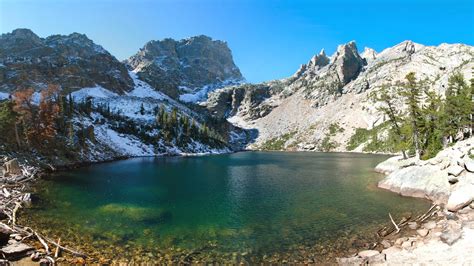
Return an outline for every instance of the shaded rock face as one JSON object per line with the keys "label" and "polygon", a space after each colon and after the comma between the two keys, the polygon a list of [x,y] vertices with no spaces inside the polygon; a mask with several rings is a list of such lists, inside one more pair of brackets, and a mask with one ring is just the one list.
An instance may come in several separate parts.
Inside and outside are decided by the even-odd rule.
{"label": "shaded rock face", "polygon": [[175,99],[182,93],[191,93],[205,86],[212,84],[216,84],[242,80],[242,75],[238,67],[234,64],[231,52],[226,43],[218,40],[213,40],[209,37],[205,36],[199,36],[178,41],[171,39],[166,39],[159,41],[150,41],[136,54],[129,58],[126,62],[138,75],[142,79]]}
{"label": "shaded rock face", "polygon": [[68,35],[53,35],[46,38],[40,38],[29,29],[17,29],[12,32],[0,35],[0,90],[8,92],[27,87],[41,89],[52,83],[60,85],[64,90],[71,91],[86,87],[93,87],[98,85],[115,92],[120,93],[131,90],[134,84],[124,65],[100,46],[96,44],[85,35],[76,33]]}
{"label": "shaded rock face", "polygon": [[261,103],[270,97],[273,91],[269,84],[264,84],[254,85],[246,84],[244,85],[224,88],[216,91],[210,94],[206,103],[206,107],[212,115],[221,118],[227,118],[237,114],[238,113],[243,116],[247,116],[251,119],[256,119],[267,114],[271,111],[271,107]]}
{"label": "shaded rock face", "polygon": [[362,68],[366,63],[360,56],[357,51],[357,48],[355,42],[351,42],[347,44],[339,47],[336,54],[336,57],[332,66],[332,67],[336,72],[339,80],[343,86],[347,84],[358,76]]}

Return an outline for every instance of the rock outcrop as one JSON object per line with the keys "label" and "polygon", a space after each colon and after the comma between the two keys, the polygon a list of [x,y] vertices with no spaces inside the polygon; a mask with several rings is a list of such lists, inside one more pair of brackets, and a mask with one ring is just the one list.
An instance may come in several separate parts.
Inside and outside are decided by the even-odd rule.
{"label": "rock outcrop", "polygon": [[[446,209],[450,211],[457,211],[471,204],[474,199],[474,174],[470,172],[464,167],[469,164],[461,163],[465,161],[470,162],[469,155],[470,151],[474,145],[474,137],[457,143],[453,146],[442,151],[435,157],[426,161],[417,160],[413,158],[406,160],[402,160],[400,156],[392,158],[380,164],[375,168],[378,171],[390,174],[378,183],[379,187],[393,191],[402,195],[429,199],[438,204],[446,205]],[[454,183],[452,177],[457,177]]]}
{"label": "rock outcrop", "polygon": [[[210,90],[210,87],[220,87],[231,84],[241,82],[243,78],[238,67],[234,63],[231,52],[226,43],[218,40],[213,40],[209,37],[201,35],[178,41],[171,39],[166,39],[159,41],[151,41],[147,43],[136,54],[129,58],[126,62],[133,71],[137,73],[140,78],[173,98],[178,99],[180,95],[197,93],[200,89]],[[182,100],[188,101],[186,96]],[[202,97],[206,96],[204,92]]]}
{"label": "rock outcrop", "polygon": [[46,38],[41,38],[28,29],[17,29],[9,33],[0,35],[0,91],[11,92],[20,88],[30,88],[40,89],[45,88],[49,84],[58,84],[65,90],[70,92],[80,88],[100,86],[118,93],[129,91],[133,88],[133,83],[125,66],[101,46],[96,44],[85,35],[77,33],[73,33],[69,35],[53,35]]}

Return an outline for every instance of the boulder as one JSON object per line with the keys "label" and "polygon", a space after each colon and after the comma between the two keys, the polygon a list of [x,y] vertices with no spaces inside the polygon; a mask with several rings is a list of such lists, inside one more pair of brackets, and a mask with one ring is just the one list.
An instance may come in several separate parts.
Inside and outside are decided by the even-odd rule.
{"label": "boulder", "polygon": [[405,168],[409,166],[415,165],[418,160],[414,157],[406,159],[405,158],[404,160],[402,156],[396,156],[388,159],[380,163],[375,167],[375,171],[380,173],[389,174],[393,172],[402,168]]}
{"label": "boulder", "polygon": [[460,175],[464,170],[464,168],[462,166],[458,165],[452,165],[446,170],[448,171],[448,175],[451,175],[456,177]]}
{"label": "boulder", "polygon": [[379,253],[380,255],[380,252],[376,250],[363,250],[358,253],[358,256],[362,258],[367,258],[378,255]]}
{"label": "boulder", "polygon": [[391,247],[391,245],[389,241],[385,239],[381,241],[382,246],[385,248],[387,248]]}
{"label": "boulder", "polygon": [[429,231],[426,229],[418,229],[417,231],[418,235],[421,235],[419,236],[424,237],[428,235]]}
{"label": "boulder", "polygon": [[379,254],[372,256],[368,258],[367,263],[370,265],[376,265],[385,263],[386,257],[386,255],[384,254]]}
{"label": "boulder", "polygon": [[392,246],[394,247],[392,247],[382,250],[382,253],[386,255],[387,256],[400,252],[401,250],[403,250],[398,247]]}
{"label": "boulder", "polygon": [[430,222],[426,222],[423,226],[425,229],[430,230],[435,228],[436,226],[436,222],[434,221],[428,221]]}
{"label": "boulder", "polygon": [[10,244],[6,246],[1,249],[0,250],[2,252],[6,255],[9,256],[23,254],[29,251],[33,250],[33,247],[23,243],[15,242],[17,243]]}
{"label": "boulder", "polygon": [[3,246],[7,244],[9,239],[12,232],[8,229],[3,227],[0,227],[0,246]]}
{"label": "boulder", "polygon": [[439,167],[428,164],[423,166],[419,166],[417,165],[396,170],[387,176],[377,184],[379,187],[385,189],[398,193],[404,196],[407,196],[423,198],[427,198],[438,204],[445,204],[450,194],[451,189],[448,180],[446,171],[440,171]]}
{"label": "boulder", "polygon": [[459,180],[457,176],[449,175],[448,176],[448,181],[450,184],[454,184],[458,182]]}
{"label": "boulder", "polygon": [[364,263],[364,259],[363,258],[355,257],[349,257],[347,258],[337,258],[337,261],[338,265],[362,265]]}
{"label": "boulder", "polygon": [[455,243],[456,241],[460,239],[462,235],[462,231],[460,226],[458,227],[449,227],[445,230],[444,230],[440,236],[440,239],[445,243],[449,245],[451,245]]}
{"label": "boulder", "polygon": [[464,163],[464,166],[466,170],[472,173],[474,173],[474,160],[470,159],[466,159]]}
{"label": "boulder", "polygon": [[401,247],[406,249],[412,247],[412,241],[410,240],[403,242],[401,246]]}
{"label": "boulder", "polygon": [[417,222],[408,222],[408,226],[409,228],[414,230],[418,228],[418,226]]}
{"label": "boulder", "polygon": [[446,207],[448,210],[454,212],[459,210],[469,205],[473,201],[474,197],[474,185],[470,184],[466,184],[461,186],[460,186],[452,192],[448,200]]}

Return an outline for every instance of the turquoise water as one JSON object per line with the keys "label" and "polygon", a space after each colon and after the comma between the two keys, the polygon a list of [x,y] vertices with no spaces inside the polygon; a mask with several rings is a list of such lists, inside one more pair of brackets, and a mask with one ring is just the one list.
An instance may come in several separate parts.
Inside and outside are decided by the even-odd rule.
{"label": "turquoise water", "polygon": [[308,153],[244,152],[232,154],[196,157],[140,158],[95,165],[54,175],[38,185],[39,201],[28,210],[25,217],[46,233],[70,241],[72,245],[82,245],[83,250],[94,250],[96,256],[115,258],[138,256],[145,252],[152,260],[167,254],[188,254],[193,252],[192,260],[221,259],[225,261],[239,259],[258,261],[280,256],[292,259],[298,251],[305,250],[300,257],[316,256],[329,250],[345,250],[354,244],[354,236],[358,233],[364,237],[382,224],[388,222],[388,213],[398,217],[407,212],[422,212],[428,208],[429,203],[421,200],[406,198],[376,188],[376,182],[382,177],[373,171],[374,166],[387,158],[386,156],[343,153]]}

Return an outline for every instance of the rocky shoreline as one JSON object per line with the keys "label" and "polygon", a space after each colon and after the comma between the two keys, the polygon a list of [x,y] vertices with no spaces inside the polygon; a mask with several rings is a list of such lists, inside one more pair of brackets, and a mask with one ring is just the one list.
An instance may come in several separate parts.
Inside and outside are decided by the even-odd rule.
{"label": "rocky shoreline", "polygon": [[44,264],[54,264],[61,251],[69,252],[77,256],[86,257],[82,253],[61,245],[59,240],[53,240],[41,234],[30,227],[19,224],[17,216],[23,206],[31,205],[32,197],[30,193],[32,184],[42,173],[41,168],[19,163],[16,158],[3,157],[5,158],[0,158],[3,163],[0,169],[1,184],[0,195],[0,251],[3,257],[0,261],[2,265],[30,256],[32,261]]}
{"label": "rocky shoreline", "polygon": [[[382,248],[360,251],[349,257],[337,259],[340,265],[352,265],[369,264],[373,265],[410,264],[444,265],[461,264],[469,265],[474,263],[474,215],[474,162],[471,158],[474,150],[474,137],[459,142],[437,154],[434,158],[424,161],[414,158],[404,159],[400,156],[393,157],[379,164],[375,170],[388,175],[377,184],[381,188],[389,190],[404,196],[423,198],[431,200],[436,207],[423,222],[413,221],[403,224],[407,228],[400,228],[400,223],[396,225],[394,220],[391,233],[381,237],[379,243]],[[408,237],[402,236],[402,232],[411,231]]]}

